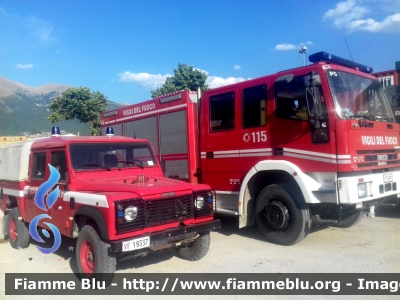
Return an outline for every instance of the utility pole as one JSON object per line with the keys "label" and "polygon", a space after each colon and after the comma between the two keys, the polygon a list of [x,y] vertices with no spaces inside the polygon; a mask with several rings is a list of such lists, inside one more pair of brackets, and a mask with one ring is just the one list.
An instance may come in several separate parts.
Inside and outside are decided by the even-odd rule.
{"label": "utility pole", "polygon": [[305,46],[303,46],[299,48],[298,51],[298,52],[303,54],[303,66],[307,65],[306,64],[306,57],[307,47]]}

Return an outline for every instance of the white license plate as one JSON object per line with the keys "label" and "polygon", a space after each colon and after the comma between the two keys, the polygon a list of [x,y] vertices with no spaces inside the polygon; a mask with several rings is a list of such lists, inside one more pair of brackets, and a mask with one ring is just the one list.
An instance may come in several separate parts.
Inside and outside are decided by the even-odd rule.
{"label": "white license plate", "polygon": [[150,237],[144,237],[142,238],[134,239],[129,241],[123,242],[122,245],[122,252],[130,251],[140,249],[145,248],[150,246]]}

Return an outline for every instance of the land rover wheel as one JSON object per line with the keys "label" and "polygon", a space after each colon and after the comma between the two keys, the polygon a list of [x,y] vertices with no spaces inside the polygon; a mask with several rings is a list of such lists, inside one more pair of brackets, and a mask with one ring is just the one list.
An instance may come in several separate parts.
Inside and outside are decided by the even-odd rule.
{"label": "land rover wheel", "polygon": [[209,249],[210,243],[210,232],[204,232],[206,233],[201,233],[200,236],[191,243],[181,248],[177,248],[178,254],[181,258],[191,261],[196,261],[202,259],[207,253]]}
{"label": "land rover wheel", "polygon": [[95,278],[98,280],[104,281],[107,287],[112,282],[116,268],[116,256],[109,253],[109,244],[101,240],[96,230],[91,225],[85,225],[79,233],[76,252],[76,258],[78,270],[84,278]]}
{"label": "land rover wheel", "polygon": [[273,243],[287,246],[295,244],[304,239],[310,230],[311,224],[310,215],[303,199],[298,196],[294,197],[300,192],[295,192],[293,187],[286,185],[270,185],[263,189],[259,194],[256,200],[256,222],[260,230],[265,236],[268,241]]}
{"label": "land rover wheel", "polygon": [[16,249],[19,249],[28,247],[30,242],[30,235],[28,227],[25,222],[21,219],[18,207],[15,207],[10,210],[9,217],[8,229],[10,241],[11,246]]}

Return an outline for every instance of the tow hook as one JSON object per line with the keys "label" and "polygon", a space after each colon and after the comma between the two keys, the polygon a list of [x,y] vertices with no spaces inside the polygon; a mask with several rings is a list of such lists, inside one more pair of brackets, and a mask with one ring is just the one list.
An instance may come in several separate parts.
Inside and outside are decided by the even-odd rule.
{"label": "tow hook", "polygon": [[369,209],[370,210],[366,212],[366,216],[369,218],[375,218],[375,206],[370,206]]}

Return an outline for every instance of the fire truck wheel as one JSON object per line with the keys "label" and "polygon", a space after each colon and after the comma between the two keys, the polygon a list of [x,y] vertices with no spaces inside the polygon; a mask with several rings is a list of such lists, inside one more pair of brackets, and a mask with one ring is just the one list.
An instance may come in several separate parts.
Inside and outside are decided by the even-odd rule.
{"label": "fire truck wheel", "polygon": [[342,216],[341,222],[337,225],[333,225],[334,227],[345,228],[349,228],[359,223],[362,219],[364,215],[363,211],[359,211],[349,216]]}
{"label": "fire truck wheel", "polygon": [[26,248],[29,246],[30,240],[30,235],[28,227],[25,222],[21,219],[20,218],[19,210],[18,207],[15,207],[10,210],[9,222],[8,225],[10,242],[11,246],[16,249],[22,248]]}
{"label": "fire truck wheel", "polygon": [[267,241],[277,244],[288,246],[298,243],[305,238],[309,231],[311,226],[310,214],[303,200],[295,197],[296,193],[294,192],[292,187],[285,185],[276,185],[274,184],[266,187],[261,191],[256,200],[256,222],[260,230],[266,237]]}
{"label": "fire truck wheel", "polygon": [[200,237],[198,237],[195,241],[191,243],[187,246],[182,248],[177,248],[178,253],[181,258],[191,261],[196,261],[202,259],[207,253],[209,249],[210,243],[210,232],[204,232],[206,233],[201,233]]}
{"label": "fire truck wheel", "polygon": [[112,282],[116,268],[116,256],[109,254],[109,244],[101,240],[96,230],[91,225],[85,225],[79,233],[76,248],[76,258],[78,270],[84,278],[94,278],[98,280],[104,281],[107,286]]}

